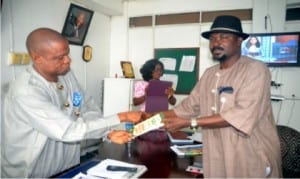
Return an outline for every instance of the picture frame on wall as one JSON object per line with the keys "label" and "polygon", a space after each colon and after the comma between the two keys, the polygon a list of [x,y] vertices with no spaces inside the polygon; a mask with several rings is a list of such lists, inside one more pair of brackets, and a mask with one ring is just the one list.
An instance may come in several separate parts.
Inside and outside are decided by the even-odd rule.
{"label": "picture frame on wall", "polygon": [[92,19],[94,13],[93,11],[88,9],[71,3],[69,7],[68,11],[63,28],[62,33],[63,36],[68,39],[68,40],[70,44],[79,45],[83,45],[85,39]]}
{"label": "picture frame on wall", "polygon": [[121,66],[123,74],[125,78],[135,78],[133,67],[131,61],[121,61],[120,64],[121,62]]}

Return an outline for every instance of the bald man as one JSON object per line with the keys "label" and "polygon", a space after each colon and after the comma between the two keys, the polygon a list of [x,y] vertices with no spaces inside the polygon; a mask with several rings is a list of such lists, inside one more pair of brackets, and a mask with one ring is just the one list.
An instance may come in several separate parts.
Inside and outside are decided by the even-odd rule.
{"label": "bald man", "polygon": [[116,130],[110,131],[122,122],[128,121],[136,123],[140,120],[142,114],[130,113],[132,112],[121,113],[105,118],[101,118],[101,112],[99,108],[90,97],[86,95],[70,69],[69,45],[67,40],[61,36],[59,32],[46,28],[40,28],[33,31],[28,35],[26,43],[27,49],[32,59],[33,65],[28,68],[13,81],[7,94],[4,101],[4,118],[2,124],[1,177],[28,178],[40,178],[49,177],[80,163],[80,141],[86,139],[108,137],[115,143],[124,143],[130,140],[131,135],[124,131]]}

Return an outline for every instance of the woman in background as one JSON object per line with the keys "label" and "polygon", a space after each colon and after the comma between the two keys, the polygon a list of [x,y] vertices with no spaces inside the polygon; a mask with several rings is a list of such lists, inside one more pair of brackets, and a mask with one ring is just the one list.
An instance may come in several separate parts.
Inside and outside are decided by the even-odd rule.
{"label": "woman in background", "polygon": [[[157,129],[159,130],[154,130],[137,137],[134,141],[137,146],[133,152],[133,155],[136,155],[142,163],[146,165],[149,170],[151,167],[151,171],[160,171],[155,173],[147,172],[144,177],[147,178],[154,178],[161,177],[166,178],[170,175],[170,171],[171,165],[169,161],[172,160],[172,156],[169,151],[169,140],[167,134],[165,130]],[[134,89],[134,93],[133,104],[136,106],[141,104],[140,110],[144,112],[146,108],[145,101],[147,97],[147,92],[149,81],[154,80],[160,80],[160,78],[164,72],[164,64],[157,59],[150,59],[144,63],[140,71],[143,77],[143,81],[139,81],[135,83]],[[176,100],[174,96],[174,91],[172,87],[170,87],[164,92],[168,97],[168,103],[175,106]]]}
{"label": "woman in background", "polygon": [[[160,77],[163,75],[164,71],[164,65],[157,59],[151,59],[145,62],[145,63],[140,70],[140,72],[142,75],[144,81],[140,81],[135,83],[134,90],[134,95],[133,102],[134,106],[141,105],[140,111],[145,111],[145,102],[147,95],[147,88],[150,80],[160,80]],[[174,96],[174,92],[173,88],[168,88],[165,92],[168,97],[168,101],[170,105],[175,105],[176,101],[176,99]]]}

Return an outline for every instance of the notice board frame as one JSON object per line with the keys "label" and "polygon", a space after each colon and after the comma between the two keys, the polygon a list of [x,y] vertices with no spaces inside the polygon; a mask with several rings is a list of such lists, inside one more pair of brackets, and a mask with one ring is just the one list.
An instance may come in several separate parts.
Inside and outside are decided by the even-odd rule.
{"label": "notice board frame", "polygon": [[[199,58],[200,48],[198,47],[193,47],[189,48],[155,48],[154,50],[154,54],[155,58],[159,59],[162,58],[172,58],[176,59],[176,65],[175,70],[166,70],[165,68],[164,74],[173,74],[178,75],[178,79],[177,86],[175,90],[176,95],[177,94],[189,94],[194,87],[198,80],[199,74],[199,65],[200,61]],[[195,64],[194,67],[193,71],[189,72],[179,71],[180,66],[182,59],[183,56],[196,56]]]}

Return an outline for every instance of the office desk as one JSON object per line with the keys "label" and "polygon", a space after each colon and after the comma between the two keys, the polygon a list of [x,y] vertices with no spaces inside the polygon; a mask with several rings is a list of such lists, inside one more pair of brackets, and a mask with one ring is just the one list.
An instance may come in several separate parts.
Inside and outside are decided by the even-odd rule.
{"label": "office desk", "polygon": [[147,172],[142,175],[141,178],[203,178],[202,175],[193,174],[185,171],[185,169],[195,161],[201,162],[201,156],[191,157],[178,157],[170,148],[170,143],[169,139],[167,135],[164,131],[153,131],[137,138],[133,140],[130,146],[127,144],[117,144],[104,142],[99,145],[99,150],[98,154],[94,159],[87,162],[81,164],[67,171],[60,173],[52,178],[70,178],[81,172],[85,173],[89,168],[95,165],[100,161],[108,158],[122,161],[132,163],[145,165],[148,169]]}
{"label": "office desk", "polygon": [[[183,178],[195,178],[196,175],[185,171],[186,168],[194,162],[194,160],[201,162],[201,156],[193,157],[185,157],[179,158],[170,148],[170,143],[167,134],[163,131],[154,131],[143,135],[133,140],[130,147],[126,144],[121,145],[110,143],[100,143],[99,150],[97,158],[101,160],[108,158],[119,160],[132,163],[145,165],[149,170],[141,177],[144,178],[174,178],[178,177]],[[202,177],[201,175],[196,177]]]}

